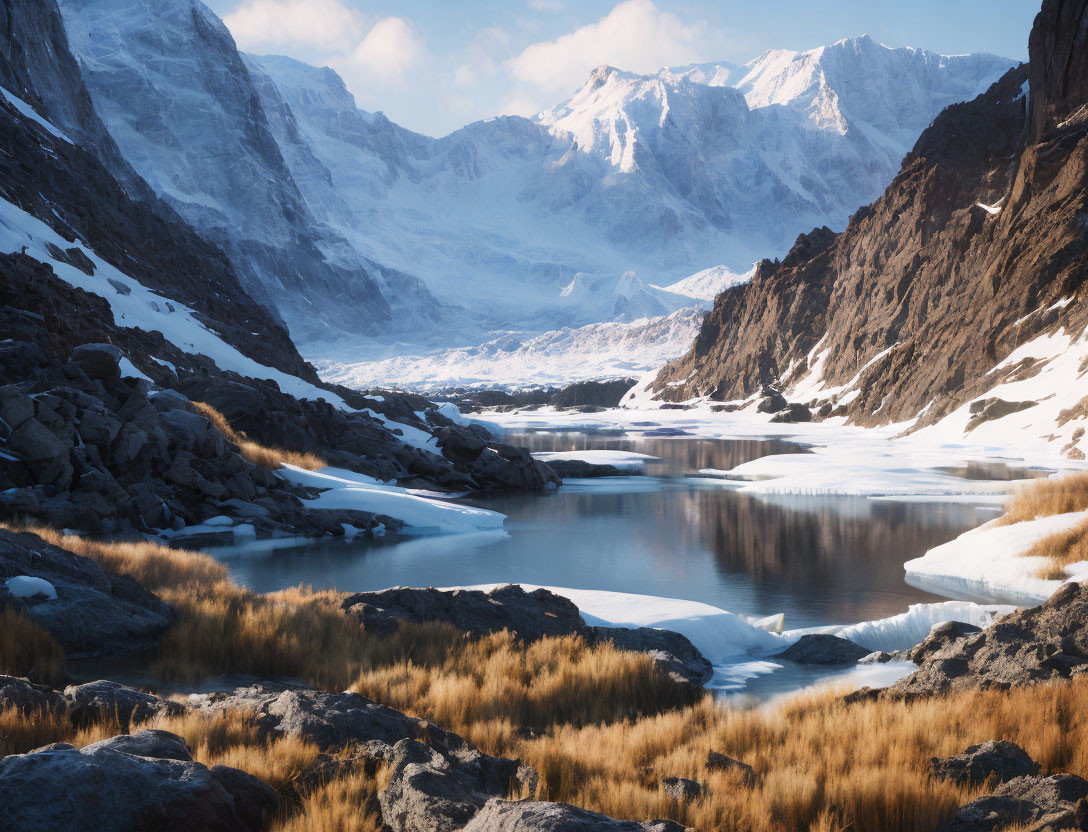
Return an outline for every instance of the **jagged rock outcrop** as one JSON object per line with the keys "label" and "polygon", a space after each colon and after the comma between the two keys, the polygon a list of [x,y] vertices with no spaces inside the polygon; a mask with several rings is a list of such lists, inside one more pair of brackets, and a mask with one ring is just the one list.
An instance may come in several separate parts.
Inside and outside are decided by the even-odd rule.
{"label": "jagged rock outcrop", "polygon": [[[365,333],[389,318],[389,307],[377,285],[349,244],[317,220],[285,163],[248,70],[224,24],[204,4],[193,0],[63,0],[61,6],[73,53],[79,57],[91,97],[126,158],[162,199],[212,244],[223,249],[250,294],[275,305],[295,329],[306,329],[318,337],[335,332]],[[134,129],[133,124],[155,124],[155,129]]]}
{"label": "jagged rock outcrop", "polygon": [[[10,605],[26,611],[39,623],[70,653],[121,655],[137,652],[154,644],[173,619],[173,609],[129,577],[108,573],[92,560],[48,544],[35,535],[27,533],[15,533],[0,529],[0,608]],[[39,594],[21,598],[6,586],[6,580],[19,576],[27,576],[44,580],[52,587],[55,597]]]}
{"label": "jagged rock outcrop", "polygon": [[182,737],[160,730],[144,730],[132,735],[120,735],[78,749],[60,742],[26,754],[9,755],[0,760],[0,828],[30,832],[52,832],[62,829],[72,832],[140,832],[144,830],[206,830],[210,832],[259,832],[275,810],[279,799],[270,787],[245,772],[220,766],[210,769],[194,761]]}
{"label": "jagged rock outcrop", "polygon": [[907,698],[980,688],[1005,688],[1066,679],[1088,672],[1088,586],[1067,582],[1041,606],[1020,610],[1003,618],[986,630],[954,640],[924,657],[918,671],[890,686],[883,695],[894,698]]}
{"label": "jagged rock outcrop", "polygon": [[[1088,272],[1088,246],[1082,229],[1088,188],[1088,69],[1084,35],[1088,9],[1082,0],[1045,0],[1030,40],[1031,67],[1014,68],[976,100],[948,107],[921,136],[882,198],[855,213],[846,231],[835,236],[823,228],[802,237],[783,261],[763,261],[751,282],[720,294],[690,352],[661,371],[653,386],[660,398],[676,402],[705,394],[719,400],[745,399],[770,382],[791,385],[812,372],[829,388],[846,385],[843,414],[864,426],[910,419],[928,407],[919,425],[929,424],[1009,378],[1030,376],[1033,368],[1017,363],[989,372],[1022,343],[1062,328],[1076,336],[1088,323],[1085,283]],[[830,393],[817,404],[837,406]]]}

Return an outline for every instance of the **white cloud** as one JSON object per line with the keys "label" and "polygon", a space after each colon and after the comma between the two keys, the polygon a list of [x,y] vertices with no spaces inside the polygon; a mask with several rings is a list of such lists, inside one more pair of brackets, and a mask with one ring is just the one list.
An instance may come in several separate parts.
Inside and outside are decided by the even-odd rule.
{"label": "white cloud", "polygon": [[366,31],[364,18],[361,13],[335,0],[247,0],[223,19],[241,49],[253,52],[264,52],[302,47],[316,50],[345,51],[354,47]]}
{"label": "white cloud", "polygon": [[[712,59],[715,44],[722,34],[703,23],[684,24],[676,15],[659,10],[651,0],[625,0],[614,7],[605,17],[553,40],[530,45],[508,63],[514,77],[537,88],[537,99],[568,93],[579,87],[594,67],[605,63],[634,72],[651,72],[663,66]],[[523,92],[517,95],[521,100],[527,94]]]}
{"label": "white cloud", "polygon": [[564,7],[562,0],[528,0],[527,5],[530,9],[540,12],[553,12],[562,10]]}
{"label": "white cloud", "polygon": [[399,82],[423,54],[423,46],[409,21],[399,17],[391,16],[378,20],[350,55],[348,63],[376,79],[388,82]]}

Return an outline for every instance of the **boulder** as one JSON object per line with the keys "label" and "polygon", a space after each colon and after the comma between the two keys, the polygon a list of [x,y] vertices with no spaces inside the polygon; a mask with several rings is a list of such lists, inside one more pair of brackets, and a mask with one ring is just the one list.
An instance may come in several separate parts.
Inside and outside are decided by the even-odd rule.
{"label": "boulder", "polygon": [[46,686],[35,684],[24,678],[0,675],[0,709],[13,708],[28,716],[47,711],[61,712],[65,706],[64,699],[57,692]]}
{"label": "boulder", "polygon": [[1058,774],[1047,777],[1027,776],[1012,779],[998,787],[993,794],[981,797],[959,808],[950,823],[944,827],[944,832],[989,832],[1009,826],[1020,825],[1041,832],[1045,829],[1055,831],[1075,828],[1074,824],[1083,819],[1085,800],[1088,796],[1088,781],[1073,774]]}
{"label": "boulder", "polygon": [[13,431],[8,439],[8,449],[17,454],[27,463],[39,484],[55,484],[61,488],[67,488],[71,481],[73,469],[69,461],[69,447],[39,421],[35,418],[29,418]]}
{"label": "boulder", "polygon": [[934,777],[951,780],[959,785],[982,784],[993,779],[1003,783],[1018,777],[1038,774],[1039,767],[1020,746],[1008,741],[989,741],[968,748],[961,754],[943,758],[932,758],[930,762],[931,771]]}
{"label": "boulder", "polygon": [[736,776],[744,786],[751,786],[755,784],[756,778],[753,768],[749,765],[723,754],[710,750],[705,766],[710,770],[724,772]]}
{"label": "boulder", "polygon": [[108,382],[116,382],[121,376],[119,364],[123,354],[119,348],[110,344],[84,344],[73,349],[69,363],[81,369],[90,379],[98,379]]}
{"label": "boulder", "polygon": [[790,403],[783,409],[775,413],[770,420],[773,423],[799,423],[812,421],[812,413],[805,405],[796,403]]}
{"label": "boulder", "polygon": [[809,634],[803,636],[786,650],[776,655],[777,659],[785,659],[802,664],[835,665],[854,664],[872,651],[846,639],[829,634]]}
{"label": "boulder", "polygon": [[503,758],[493,758],[478,752],[462,753],[446,753],[411,740],[401,740],[394,746],[387,786],[378,794],[383,820],[395,832],[450,832],[461,828],[493,797],[504,797],[526,775],[517,762]]}
{"label": "boulder", "polygon": [[[0,828],[32,832],[143,832],[152,829],[164,832],[199,830],[206,832],[258,832],[261,826],[252,824],[252,794],[264,793],[258,780],[242,772],[216,776],[206,766],[193,761],[182,738],[164,731],[142,731],[136,734],[114,737],[77,750],[61,743],[27,754],[11,755],[0,760]],[[240,807],[224,781],[242,798]]]}
{"label": "boulder", "polygon": [[158,715],[173,716],[182,714],[186,708],[182,705],[108,680],[100,680],[88,683],[66,687],[63,693],[70,717],[76,725],[87,724],[98,721],[105,717],[115,716],[123,729],[127,729],[130,724],[144,722]]}
{"label": "boulder", "polygon": [[666,777],[661,782],[664,793],[670,798],[679,802],[687,802],[697,800],[702,796],[703,788],[699,781],[678,777]]}
{"label": "boulder", "polygon": [[713,677],[713,666],[684,635],[672,631],[649,628],[620,628],[590,627],[593,639],[598,642],[608,642],[622,650],[646,653],[653,659],[656,669],[678,682],[699,688]]}
{"label": "boulder", "polygon": [[580,634],[586,629],[577,607],[569,600],[542,588],[527,593],[520,585],[507,585],[488,592],[477,590],[442,591],[435,589],[396,588],[377,592],[360,593],[349,597],[341,604],[347,612],[357,618],[365,629],[381,633],[393,632],[402,622],[446,621],[461,630],[477,636],[507,630],[528,642],[546,636]]}
{"label": "boulder", "polygon": [[25,576],[43,579],[53,586],[57,598],[49,599],[42,597],[21,599],[29,613],[70,653],[89,653],[118,656],[140,651],[153,645],[172,620],[173,609],[129,577],[108,574],[96,563],[90,559],[49,544],[33,534],[12,532],[0,529],[0,606],[9,596],[3,584],[7,578]]}
{"label": "boulder", "polygon": [[667,819],[637,822],[617,820],[601,814],[566,804],[535,801],[515,801],[492,799],[463,828],[465,832],[684,832],[684,827]]}

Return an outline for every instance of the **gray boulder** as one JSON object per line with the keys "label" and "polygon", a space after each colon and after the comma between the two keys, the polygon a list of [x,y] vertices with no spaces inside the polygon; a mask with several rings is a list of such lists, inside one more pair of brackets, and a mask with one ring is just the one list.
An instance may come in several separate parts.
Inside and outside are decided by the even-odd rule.
{"label": "gray boulder", "polygon": [[56,483],[60,488],[66,488],[71,482],[73,471],[69,458],[69,447],[51,431],[35,418],[29,418],[12,431],[7,444],[9,450],[19,455],[29,466],[39,484],[47,485]]}
{"label": "gray boulder", "polygon": [[123,729],[127,729],[130,724],[144,722],[158,715],[171,716],[181,715],[187,709],[182,705],[108,680],[101,680],[79,685],[66,687],[63,693],[69,716],[76,725],[99,721],[105,717],[116,717]]}
{"label": "gray boulder", "polygon": [[706,765],[708,769],[729,773],[739,778],[742,784],[746,786],[751,786],[755,784],[756,779],[754,771],[750,765],[712,750],[708,754]]}
{"label": "gray boulder", "polygon": [[958,784],[982,784],[993,778],[1003,783],[1018,777],[1038,774],[1039,767],[1021,747],[1009,741],[989,741],[968,748],[961,754],[943,758],[932,758],[930,762],[931,773],[938,778],[951,780]]}
{"label": "gray boulder", "polygon": [[809,634],[803,636],[783,652],[776,654],[775,658],[788,660],[802,664],[835,665],[854,664],[872,651],[846,639],[830,634]]}
{"label": "gray boulder", "polygon": [[704,791],[702,785],[697,781],[690,779],[678,777],[668,777],[661,781],[662,788],[668,797],[679,802],[687,802],[699,799]]}
{"label": "gray boulder", "polygon": [[[0,606],[9,603],[24,607],[69,653],[90,653],[106,655],[124,655],[153,646],[172,619],[173,609],[129,577],[108,574],[94,561],[46,543],[36,535],[0,530]],[[21,575],[41,578],[52,584],[58,594],[54,600],[41,597],[23,599],[13,598],[3,586],[5,579]]]}
{"label": "gray boulder", "polygon": [[116,382],[120,377],[119,363],[122,357],[122,351],[112,344],[84,344],[73,349],[68,363],[80,368],[89,378],[112,382]]}
{"label": "gray boulder", "polygon": [[619,628],[591,627],[590,631],[597,642],[608,642],[623,650],[646,653],[652,658],[658,671],[670,676],[673,680],[699,688],[713,677],[713,666],[684,635],[672,631],[649,628]]}
{"label": "gray boulder", "polygon": [[658,820],[640,822],[617,820],[601,814],[566,804],[535,801],[514,801],[493,799],[486,804],[464,828],[464,832],[684,832],[684,827],[672,821]]}
{"label": "gray boulder", "polygon": [[[206,767],[192,760],[183,739],[167,732],[144,731],[134,735],[121,735],[78,750],[60,743],[28,754],[6,756],[0,762],[0,828],[30,832],[141,832],[154,829],[158,832],[257,832],[262,827],[239,815],[239,802],[244,813],[252,812],[252,794],[264,793],[256,779],[242,772],[216,776]],[[224,783],[240,795],[238,802]]]}
{"label": "gray boulder", "polygon": [[944,827],[944,832],[988,832],[1016,824],[1030,824],[1034,831],[1071,829],[1084,818],[1084,802],[1088,795],[1088,781],[1073,774],[1058,774],[1047,777],[1029,776],[1015,778],[999,786],[992,795],[981,797],[958,809],[951,822]]}
{"label": "gray boulder", "polygon": [[491,797],[503,797],[521,781],[533,777],[515,761],[481,754],[475,751],[443,752],[410,740],[402,740],[394,746],[388,784],[378,795],[383,819],[395,832],[451,832],[464,826]]}
{"label": "gray boulder", "polygon": [[35,684],[24,678],[0,675],[0,709],[15,708],[24,714],[29,715],[49,711],[60,712],[66,707],[62,696],[47,686]]}
{"label": "gray boulder", "polygon": [[346,598],[342,606],[347,612],[357,618],[366,629],[381,633],[392,632],[403,622],[445,621],[466,632],[476,636],[507,630],[528,642],[546,636],[558,636],[582,633],[585,628],[577,607],[569,600],[542,588],[527,593],[520,585],[508,585],[486,592],[478,590],[462,590],[444,591],[433,589],[396,588],[378,592],[360,593]]}

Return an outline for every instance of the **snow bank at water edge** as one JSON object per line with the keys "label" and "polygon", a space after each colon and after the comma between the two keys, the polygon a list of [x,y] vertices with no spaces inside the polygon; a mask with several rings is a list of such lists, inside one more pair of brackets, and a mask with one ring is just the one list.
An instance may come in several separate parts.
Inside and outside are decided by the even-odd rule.
{"label": "snow bank at water edge", "polygon": [[660,462],[660,458],[647,454],[628,451],[614,450],[574,450],[570,451],[542,452],[533,453],[533,457],[546,463],[553,461],[578,461],[596,465],[609,465],[619,470],[630,471],[642,471],[647,463]]}
{"label": "snow bank at water edge", "polygon": [[[1066,581],[1039,579],[1035,574],[1048,563],[1045,558],[1020,556],[1041,539],[1067,531],[1088,520],[1088,510],[1046,517],[1009,525],[998,525],[995,521],[963,534],[954,540],[930,550],[924,555],[904,564],[907,583],[946,596],[968,596],[1029,605],[1041,604]],[[1088,562],[1080,562],[1067,567],[1068,581],[1088,581]]]}
{"label": "snow bank at water edge", "polygon": [[[1011,606],[981,605],[970,602],[947,602],[911,605],[906,612],[888,618],[854,624],[824,626],[772,632],[775,616],[760,620],[757,625],[753,620],[701,602],[620,592],[520,584],[528,592],[542,587],[575,603],[587,625],[632,628],[646,627],[671,630],[685,635],[704,656],[716,666],[742,666],[768,672],[764,659],[771,658],[807,634],[828,633],[852,640],[869,649],[891,651],[908,648],[922,641],[934,625],[948,621],[959,621],[986,628],[999,617],[1013,610]],[[488,591],[504,584],[492,584],[460,588]]]}
{"label": "snow bank at water edge", "polygon": [[290,465],[285,465],[275,472],[284,479],[298,485],[326,489],[313,500],[303,502],[308,509],[358,510],[391,517],[405,523],[407,527],[402,533],[411,534],[452,534],[502,530],[505,516],[496,512],[448,502],[395,486],[386,485],[373,478],[342,469],[327,467],[315,472]]}

